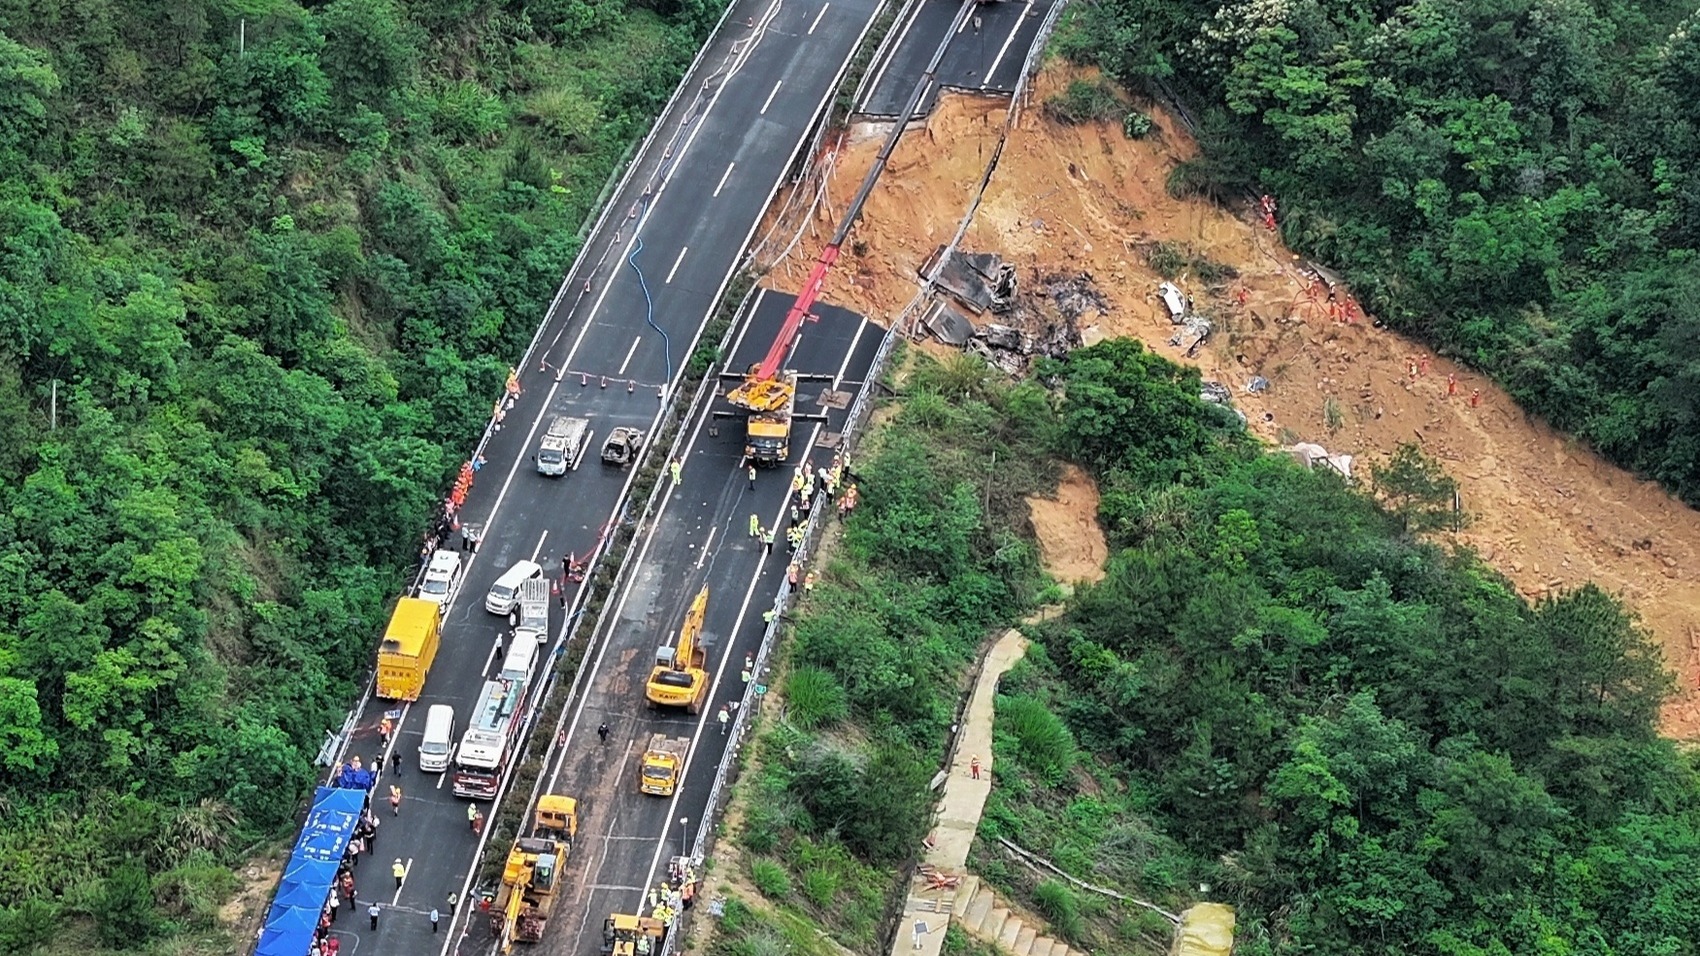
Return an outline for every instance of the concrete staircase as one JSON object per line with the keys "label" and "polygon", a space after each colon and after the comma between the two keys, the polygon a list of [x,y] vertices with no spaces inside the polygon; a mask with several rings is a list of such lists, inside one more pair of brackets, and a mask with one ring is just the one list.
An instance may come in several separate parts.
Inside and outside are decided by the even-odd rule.
{"label": "concrete staircase", "polygon": [[1022,917],[1003,905],[990,886],[983,886],[977,876],[967,875],[957,889],[951,909],[952,917],[969,935],[996,946],[999,950],[1012,956],[1086,956],[1064,942],[1042,934],[1042,927],[1028,924]]}

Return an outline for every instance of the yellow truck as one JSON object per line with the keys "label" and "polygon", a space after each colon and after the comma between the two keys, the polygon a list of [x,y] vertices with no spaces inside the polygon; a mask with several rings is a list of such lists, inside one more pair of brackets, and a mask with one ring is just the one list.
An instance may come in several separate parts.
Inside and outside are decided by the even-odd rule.
{"label": "yellow truck", "polygon": [[438,650],[440,639],[439,606],[431,601],[403,596],[398,602],[386,630],[377,655],[376,693],[381,699],[416,701],[424,687],[428,671]]}
{"label": "yellow truck", "polygon": [[675,644],[660,646],[657,651],[657,660],[646,685],[646,697],[651,704],[659,706],[684,707],[691,714],[699,713],[710,685],[705,667],[706,654],[700,639],[710,589],[706,585],[692,602]]}
{"label": "yellow truck", "polygon": [[492,929],[502,953],[508,953],[515,942],[536,943],[542,940],[558,886],[559,875],[577,828],[576,799],[559,795],[545,795],[538,801],[533,834],[517,838],[505,862],[502,880],[491,914]]}
{"label": "yellow truck", "polygon": [[675,792],[688,751],[690,742],[688,738],[668,738],[665,733],[654,733],[641,759],[639,784],[640,792],[651,795],[670,796]]}
{"label": "yellow truck", "polygon": [[666,930],[665,924],[656,919],[615,913],[604,921],[602,945],[600,951],[603,956],[647,956],[657,949]]}

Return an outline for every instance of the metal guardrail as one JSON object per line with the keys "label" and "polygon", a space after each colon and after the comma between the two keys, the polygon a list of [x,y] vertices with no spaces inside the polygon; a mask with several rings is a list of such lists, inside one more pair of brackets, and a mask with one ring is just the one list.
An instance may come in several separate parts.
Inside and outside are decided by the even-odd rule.
{"label": "metal guardrail", "polygon": [[[876,402],[874,385],[883,374],[897,341],[903,336],[903,328],[924,308],[932,294],[946,257],[959,246],[977,211],[1020,110],[1047,40],[1066,3],[1061,1],[1051,9],[1034,40],[1016,87],[999,141],[974,196],[952,239],[917,293],[889,326],[873,359],[863,387],[846,420],[841,447],[847,455]],[[701,817],[691,856],[700,866],[716,836],[714,832],[725,791],[735,782],[735,770],[748,733],[752,730],[761,695],[757,691],[779,639],[785,613],[791,603],[794,589],[787,578],[780,585],[752,667],[752,680],[748,683],[728,730],[729,739]],[[799,547],[798,563],[806,563],[827,520],[828,510],[816,509],[805,524],[804,540]],[[960,743],[955,727],[947,747],[945,764],[948,768]],[[660,956],[671,956],[679,933],[670,932]],[[956,724],[959,729],[963,704],[959,704]],[[884,949],[889,950],[892,939],[887,937]],[[899,911],[894,927],[903,922]]]}

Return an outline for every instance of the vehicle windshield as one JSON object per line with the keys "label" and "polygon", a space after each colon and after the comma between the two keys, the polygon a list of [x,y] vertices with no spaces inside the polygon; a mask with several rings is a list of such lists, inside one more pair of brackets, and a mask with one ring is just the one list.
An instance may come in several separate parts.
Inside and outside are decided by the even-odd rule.
{"label": "vehicle windshield", "polygon": [[554,450],[544,450],[540,452],[539,458],[542,462],[551,464],[560,463],[563,459],[562,452]]}
{"label": "vehicle windshield", "polygon": [[427,594],[446,594],[449,588],[449,580],[446,578],[429,578],[421,585],[421,592]]}
{"label": "vehicle windshield", "polygon": [[449,749],[448,745],[443,743],[426,743],[421,745],[419,749],[422,754],[434,755],[447,753]]}
{"label": "vehicle windshield", "polygon": [[505,601],[511,599],[514,593],[511,589],[499,585],[492,588],[490,593],[492,598],[498,601]]}
{"label": "vehicle windshield", "polygon": [[665,779],[671,774],[668,769],[660,767],[646,766],[643,771],[643,776],[656,779]]}

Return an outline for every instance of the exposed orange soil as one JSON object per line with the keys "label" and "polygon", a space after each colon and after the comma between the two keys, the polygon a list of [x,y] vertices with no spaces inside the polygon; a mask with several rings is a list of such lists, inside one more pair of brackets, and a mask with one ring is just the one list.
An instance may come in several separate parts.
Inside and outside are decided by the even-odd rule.
{"label": "exposed orange soil", "polygon": [[[1414,379],[1408,367],[1422,346],[1361,322],[1344,325],[1309,298],[1292,254],[1245,209],[1227,210],[1204,201],[1172,199],[1165,190],[1167,172],[1196,149],[1170,115],[1155,111],[1162,135],[1128,141],[1114,124],[1063,126],[1045,118],[1038,104],[1077,74],[1059,67],[1042,73],[1018,121],[962,249],[998,253],[1018,268],[1022,284],[1034,287],[1042,274],[1087,272],[1112,307],[1084,336],[1136,336],[1162,355],[1189,361],[1166,343],[1172,329],[1154,292],[1159,279],[1141,253],[1153,241],[1187,243],[1208,259],[1237,268],[1240,279],[1213,290],[1184,275],[1177,280],[1201,310],[1219,315],[1216,335],[1190,360],[1230,388],[1256,433],[1273,443],[1312,442],[1359,457],[1359,470],[1408,441],[1416,442],[1459,480],[1471,524],[1456,539],[1475,548],[1531,599],[1592,580],[1626,598],[1662,646],[1680,689],[1664,713],[1663,730],[1677,739],[1700,740],[1700,588],[1694,572],[1700,552],[1700,514],[1529,417],[1484,377],[1441,358]],[[947,94],[925,126],[905,134],[829,282],[825,297],[886,323],[907,304],[917,289],[916,271],[931,251],[952,236],[990,157],[1006,112],[1001,100]],[[798,284],[878,152],[882,130],[852,130],[813,228],[768,281]],[[1265,375],[1274,386],[1259,396],[1243,391],[1252,375]],[[1245,307],[1233,300],[1238,285],[1248,292]],[[1457,376],[1457,394],[1447,395],[1447,375]],[[1481,407],[1472,408],[1468,396],[1480,389]]]}
{"label": "exposed orange soil", "polygon": [[1108,551],[1104,535],[1096,520],[1099,503],[1099,494],[1094,482],[1081,468],[1072,464],[1066,466],[1053,498],[1031,497],[1027,500],[1044,568],[1062,584],[1092,583],[1103,579]]}

